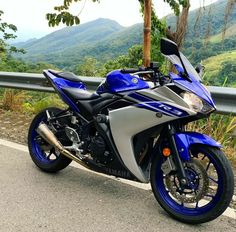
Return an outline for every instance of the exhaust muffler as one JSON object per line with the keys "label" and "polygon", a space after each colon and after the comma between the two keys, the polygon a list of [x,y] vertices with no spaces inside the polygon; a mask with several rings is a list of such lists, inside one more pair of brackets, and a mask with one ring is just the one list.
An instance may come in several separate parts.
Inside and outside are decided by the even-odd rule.
{"label": "exhaust muffler", "polygon": [[86,167],[88,166],[83,162],[83,161],[66,149],[63,146],[53,133],[48,127],[45,123],[41,122],[36,131],[41,137],[51,145],[58,150],[59,150],[60,153],[69,158]]}

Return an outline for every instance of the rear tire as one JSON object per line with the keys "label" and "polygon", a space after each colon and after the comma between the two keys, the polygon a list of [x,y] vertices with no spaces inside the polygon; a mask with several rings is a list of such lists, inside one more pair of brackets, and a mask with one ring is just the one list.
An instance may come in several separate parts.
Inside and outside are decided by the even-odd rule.
{"label": "rear tire", "polygon": [[32,122],[31,123],[28,134],[28,147],[30,155],[33,161],[37,167],[46,172],[52,173],[57,172],[63,169],[68,166],[71,162],[72,160],[61,154],[60,153],[58,154],[53,147],[50,150],[51,154],[55,157],[54,159],[46,158],[49,156],[46,152],[42,150],[39,144],[37,143],[36,138],[40,137],[36,131],[36,130],[40,123],[41,122],[47,123],[46,118],[47,120],[46,111],[47,110],[51,113],[49,114],[54,114],[58,113],[62,110],[54,107],[50,107],[45,109],[36,115]]}
{"label": "rear tire", "polygon": [[[186,223],[193,224],[204,223],[215,219],[223,213],[229,205],[233,195],[234,187],[234,179],[232,170],[229,162],[222,151],[217,148],[201,145],[191,147],[191,154],[193,154],[193,159],[196,159],[196,156],[207,157],[199,159],[197,162],[201,162],[207,166],[209,166],[206,170],[207,175],[206,177],[209,181],[207,190],[204,197],[197,202],[193,203],[193,207],[188,203],[182,203],[180,199],[176,199],[173,195],[173,190],[168,189],[167,187],[165,178],[170,178],[168,177],[164,177],[161,166],[165,159],[161,154],[156,154],[151,169],[151,186],[156,199],[164,210],[170,214],[173,218]],[[209,173],[209,169],[213,167],[215,168],[215,171]],[[211,178],[213,174],[214,178]],[[216,179],[216,174],[217,176],[217,182]],[[186,194],[184,196],[186,199]]]}

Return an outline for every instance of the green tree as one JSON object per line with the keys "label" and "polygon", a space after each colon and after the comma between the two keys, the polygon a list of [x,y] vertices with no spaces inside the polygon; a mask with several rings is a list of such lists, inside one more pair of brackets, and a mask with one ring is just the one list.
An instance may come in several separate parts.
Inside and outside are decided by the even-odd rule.
{"label": "green tree", "polygon": [[102,69],[100,72],[101,76],[104,76],[111,71],[116,69],[120,69],[130,67],[136,67],[141,65],[142,61],[143,54],[142,47],[141,45],[133,45],[128,51],[128,53],[129,54],[120,56],[113,60],[111,60],[107,62],[104,64]]}
{"label": "green tree", "polygon": [[[151,32],[152,46],[154,46],[153,52],[152,53],[152,57],[155,57],[155,54],[158,54],[159,49],[160,48],[156,45],[159,44],[160,37],[164,36],[164,35],[174,41],[180,46],[182,45],[183,41],[187,28],[187,22],[188,14],[190,6],[190,0],[163,0],[163,1],[168,3],[174,12],[177,17],[176,24],[176,30],[174,30],[167,26],[165,22],[157,17],[157,15],[153,5],[152,4],[151,27]],[[141,12],[143,15],[144,11],[144,1],[146,0],[139,0],[141,7]]]}
{"label": "green tree", "polygon": [[127,67],[135,67],[139,65],[141,65],[142,61],[143,54],[142,47],[141,45],[135,45],[131,47],[128,51],[127,59],[128,59],[127,63],[126,64]]}
{"label": "green tree", "polygon": [[17,27],[15,25],[7,23],[2,20],[3,11],[0,10],[0,70],[2,71],[6,71],[11,72],[9,71],[18,72],[34,72],[41,73],[44,69],[49,68],[56,69],[56,67],[52,65],[45,63],[43,63],[29,64],[19,59],[14,58],[11,53],[25,53],[24,49],[19,49],[9,44],[8,41],[16,38]]}
{"label": "green tree", "polygon": [[4,13],[4,12],[0,10],[0,70],[3,71],[14,71],[14,69],[16,66],[18,70],[24,70],[24,66],[21,61],[17,61],[15,60],[13,61],[11,54],[14,53],[24,53],[26,52],[22,49],[17,49],[15,46],[9,45],[8,41],[17,37],[15,34],[16,30],[17,32],[17,28],[15,25],[7,23],[2,20],[2,16]]}
{"label": "green tree", "polygon": [[225,82],[226,87],[227,86],[230,86],[235,85],[236,81],[235,82],[236,70],[236,62],[235,62],[226,61],[222,63],[222,66],[217,79],[220,79],[217,81],[221,82],[221,84]]}
{"label": "green tree", "polygon": [[77,66],[75,70],[76,74],[83,76],[97,76],[99,73],[98,62],[95,58],[91,57],[85,57],[84,62],[78,65]]}
{"label": "green tree", "polygon": [[0,58],[4,58],[8,53],[17,52],[25,53],[23,49],[18,49],[14,46],[9,45],[7,42],[7,41],[11,39],[15,39],[17,37],[15,34],[16,30],[17,32],[17,28],[15,25],[7,23],[2,20],[2,16],[4,13],[4,12],[0,10]]}

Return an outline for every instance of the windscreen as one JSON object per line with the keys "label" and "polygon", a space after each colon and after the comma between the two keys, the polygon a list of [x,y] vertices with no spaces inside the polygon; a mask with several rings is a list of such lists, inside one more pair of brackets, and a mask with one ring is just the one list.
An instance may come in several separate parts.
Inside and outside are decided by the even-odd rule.
{"label": "windscreen", "polygon": [[[180,55],[187,72],[189,76],[192,80],[194,79],[198,81],[201,81],[201,79],[199,75],[189,61],[180,51]],[[184,69],[178,56],[174,55],[165,55],[170,62],[174,65],[175,65],[176,68],[179,72],[178,68],[182,69],[182,72]]]}

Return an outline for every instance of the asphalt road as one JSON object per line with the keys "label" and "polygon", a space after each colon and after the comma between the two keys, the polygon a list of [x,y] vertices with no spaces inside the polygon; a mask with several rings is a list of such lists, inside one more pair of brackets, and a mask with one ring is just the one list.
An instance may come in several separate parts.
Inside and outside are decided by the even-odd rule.
{"label": "asphalt road", "polygon": [[236,220],[232,218],[223,216],[209,223],[192,226],[181,223],[170,218],[159,206],[150,190],[145,190],[122,183],[118,181],[73,167],[68,167],[63,171],[56,174],[50,174],[44,173],[35,167],[27,152],[2,145],[0,145],[0,231],[8,232],[9,231],[58,231],[78,231],[87,232],[100,231],[104,232],[127,231],[143,231],[147,232],[152,231],[218,231],[236,231]]}

